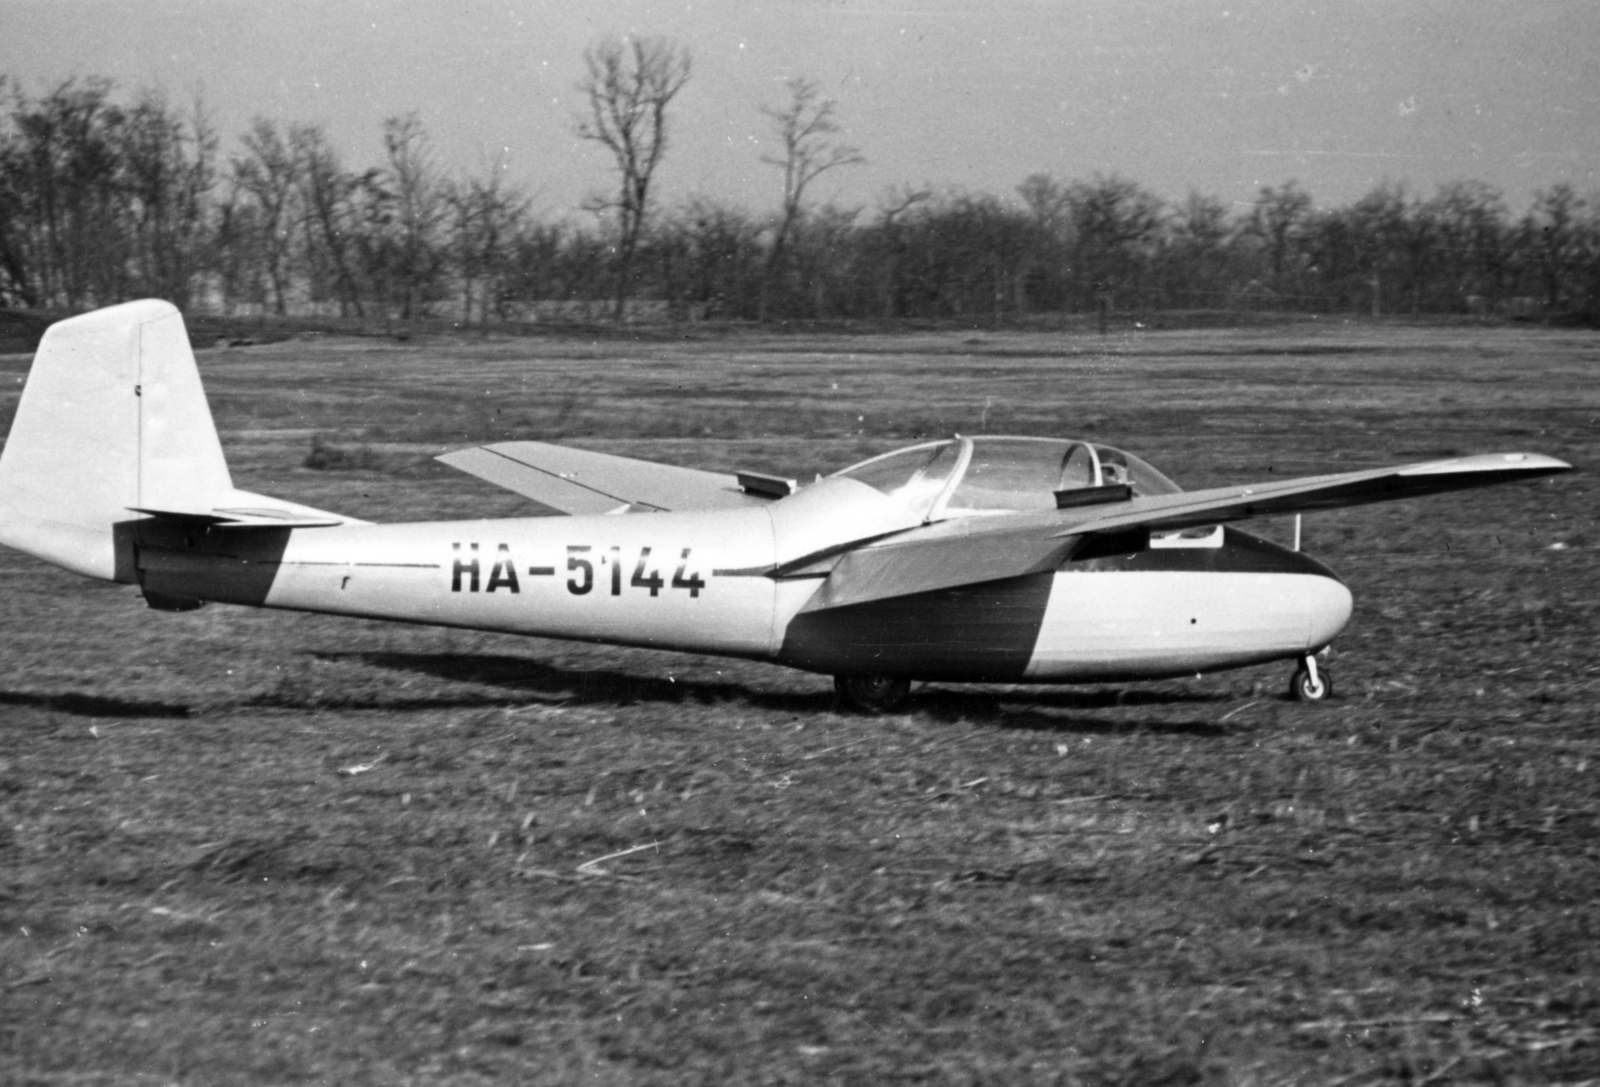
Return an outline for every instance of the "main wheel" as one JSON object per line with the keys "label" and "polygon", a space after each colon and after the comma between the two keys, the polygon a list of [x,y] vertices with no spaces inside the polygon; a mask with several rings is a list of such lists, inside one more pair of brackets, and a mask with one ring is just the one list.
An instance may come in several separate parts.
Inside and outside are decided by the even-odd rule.
{"label": "main wheel", "polygon": [[1331,675],[1327,668],[1319,667],[1315,679],[1307,669],[1302,666],[1295,671],[1289,684],[1289,695],[1293,700],[1311,702],[1324,700],[1331,696],[1333,684]]}
{"label": "main wheel", "polygon": [[857,711],[874,715],[893,712],[903,707],[909,699],[910,680],[880,675],[842,675],[835,677],[835,690],[841,702],[846,706]]}

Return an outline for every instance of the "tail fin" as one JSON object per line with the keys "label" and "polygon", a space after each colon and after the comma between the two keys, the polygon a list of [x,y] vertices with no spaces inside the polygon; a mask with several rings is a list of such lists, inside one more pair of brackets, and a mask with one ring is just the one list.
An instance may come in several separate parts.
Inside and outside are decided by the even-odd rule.
{"label": "tail fin", "polygon": [[107,580],[135,582],[132,525],[143,515],[195,518],[218,525],[268,522],[280,525],[338,524],[345,519],[234,489],[179,310],[164,301],[145,300],[118,305],[59,322],[48,329],[39,346],[0,459],[0,542],[75,572]]}

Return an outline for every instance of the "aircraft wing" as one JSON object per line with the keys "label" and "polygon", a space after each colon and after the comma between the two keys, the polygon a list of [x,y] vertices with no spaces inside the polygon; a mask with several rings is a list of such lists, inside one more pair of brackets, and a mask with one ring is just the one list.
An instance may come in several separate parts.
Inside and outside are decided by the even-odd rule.
{"label": "aircraft wing", "polygon": [[1546,476],[1571,470],[1570,464],[1539,454],[1493,454],[1409,465],[1129,499],[1096,505],[1010,515],[956,518],[897,533],[818,561],[792,563],[775,571],[777,578],[827,576],[804,610],[814,611],[1054,570],[1078,548],[1084,537],[1133,531],[1171,531],[1268,515],[1332,509]]}
{"label": "aircraft wing", "polygon": [[1570,465],[1555,458],[1533,453],[1488,454],[1384,468],[1137,498],[1124,502],[1060,511],[1061,522],[1054,534],[1060,536],[1138,528],[1167,531],[1269,515],[1333,509],[1542,477],[1572,470]]}
{"label": "aircraft wing", "polygon": [[765,504],[789,492],[783,481],[753,474],[720,474],[540,442],[516,441],[460,450],[437,457],[441,462],[519,494],[555,512],[577,515],[615,513],[633,508],[686,511],[746,508]]}

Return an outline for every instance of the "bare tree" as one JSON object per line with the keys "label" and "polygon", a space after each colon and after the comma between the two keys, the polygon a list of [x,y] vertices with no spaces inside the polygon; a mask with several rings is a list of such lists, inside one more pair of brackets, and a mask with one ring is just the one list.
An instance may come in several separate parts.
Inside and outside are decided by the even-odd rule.
{"label": "bare tree", "polygon": [[509,272],[517,234],[522,230],[527,216],[528,198],[504,181],[508,164],[503,155],[486,166],[482,176],[466,178],[449,187],[447,199],[452,212],[454,258],[460,281],[463,325],[471,324],[476,300],[480,324],[487,326],[491,311],[503,313],[504,280]]}
{"label": "bare tree", "polygon": [[871,279],[860,242],[862,229],[857,222],[864,209],[839,207],[829,204],[808,214],[804,230],[790,248],[799,283],[803,283],[809,296],[808,311],[818,317],[866,312],[872,304]]}
{"label": "bare tree", "polygon": [[123,170],[121,189],[130,254],[130,292],[164,298],[186,309],[206,257],[210,189],[216,184],[214,163],[217,144],[199,100],[195,102],[192,121],[186,125],[159,93],[145,91],[127,111],[120,133]]}
{"label": "bare tree", "polygon": [[17,239],[34,271],[26,290],[39,304],[75,306],[116,301],[126,283],[127,243],[121,186],[123,176],[122,135],[127,120],[123,109],[111,100],[111,81],[94,78],[79,82],[74,77],[32,104],[18,94],[12,114],[13,153],[7,156],[8,172],[14,169],[15,199],[8,213],[22,222]]}
{"label": "bare tree", "polygon": [[445,251],[439,236],[448,214],[445,187],[434,160],[432,147],[417,113],[388,117],[384,124],[384,141],[387,161],[384,182],[393,202],[395,276],[400,293],[401,319],[411,320],[434,294],[443,270]]}
{"label": "bare tree", "polygon": [[1031,233],[1031,222],[1026,212],[991,195],[950,192],[933,199],[905,224],[901,235],[904,277],[910,290],[901,315],[976,319],[986,315],[1000,321],[1015,294],[1015,284]]}
{"label": "bare tree", "polygon": [[1547,312],[1553,312],[1569,300],[1575,271],[1583,248],[1582,212],[1585,203],[1570,184],[1563,182],[1535,193],[1533,206],[1524,218],[1523,233],[1527,240],[1525,246],[1544,292],[1544,304]]}
{"label": "bare tree", "polygon": [[1481,182],[1455,181],[1440,186],[1436,195],[1423,209],[1433,223],[1443,264],[1436,283],[1437,299],[1443,308],[1461,308],[1471,312],[1486,312],[1503,294],[1509,244],[1509,215],[1501,192]]}
{"label": "bare tree", "polygon": [[331,293],[339,302],[341,315],[365,316],[355,270],[354,246],[359,228],[360,209],[356,203],[363,179],[346,171],[321,125],[297,124],[290,127],[289,142],[295,161],[312,300],[321,301]]}
{"label": "bare tree", "polygon": [[669,222],[667,243],[657,248],[677,250],[672,266],[674,277],[663,284],[668,298],[681,311],[691,308],[708,317],[753,317],[757,307],[752,294],[760,286],[761,252],[760,243],[761,225],[738,207],[695,196]]}
{"label": "bare tree", "polygon": [[1290,274],[1297,270],[1297,258],[1313,208],[1312,197],[1292,179],[1275,189],[1269,186],[1261,188],[1251,214],[1249,232],[1260,239],[1266,250],[1272,289],[1281,292],[1292,288],[1289,283]]}
{"label": "bare tree", "polygon": [[1067,208],[1072,228],[1071,259],[1079,300],[1091,300],[1102,324],[1117,294],[1132,293],[1137,299],[1144,271],[1148,264],[1163,221],[1163,202],[1131,180],[1115,174],[1108,176],[1097,174],[1088,181],[1074,181],[1067,190]]}
{"label": "bare tree", "polygon": [[620,180],[616,200],[598,200],[590,205],[592,211],[616,210],[618,226],[615,320],[620,323],[624,318],[635,257],[650,208],[650,184],[668,146],[666,124],[667,108],[692,74],[690,52],[666,38],[646,37],[629,39],[603,38],[584,53],[586,75],[577,88],[588,98],[589,114],[577,122],[578,137],[599,143],[612,153]]}
{"label": "bare tree", "polygon": [[894,319],[903,315],[907,291],[904,270],[907,242],[906,218],[913,210],[933,197],[932,189],[913,189],[907,184],[884,191],[880,198],[878,222],[874,224],[867,242],[879,269],[878,284],[883,318]]}
{"label": "bare tree", "polygon": [[234,245],[243,247],[255,256],[256,271],[265,273],[275,314],[286,314],[295,215],[296,164],[277,122],[257,116],[249,132],[241,139],[246,155],[232,160],[232,193],[227,214],[233,228],[226,233]]}
{"label": "bare tree", "polygon": [[760,109],[771,121],[782,148],[782,155],[763,155],[762,162],[782,168],[784,175],[784,195],[767,260],[760,297],[760,319],[766,320],[771,286],[786,253],[785,247],[803,215],[805,190],[822,174],[838,167],[863,164],[866,160],[855,147],[837,143],[831,138],[841,130],[834,119],[834,100],[821,97],[818,84],[801,76],[788,80],[789,104],[781,109],[764,106]]}
{"label": "bare tree", "polygon": [[1230,281],[1229,244],[1233,234],[1228,207],[1221,199],[1191,190],[1184,201],[1174,208],[1164,233],[1160,255],[1166,304],[1188,307],[1219,305],[1226,296],[1226,286]]}
{"label": "bare tree", "polygon": [[1353,227],[1354,258],[1361,275],[1369,281],[1371,314],[1376,317],[1392,306],[1386,305],[1385,298],[1398,303],[1409,278],[1415,298],[1415,264],[1429,256],[1425,241],[1425,219],[1417,215],[1402,186],[1384,181],[1342,212]]}
{"label": "bare tree", "polygon": [[1065,282],[1072,225],[1070,191],[1049,174],[1035,173],[1026,178],[1016,189],[1028,211],[1032,227],[1032,237],[1026,265],[1018,279],[1018,308],[1025,311],[1031,303],[1039,303],[1049,310],[1059,308],[1063,303],[1066,287]]}

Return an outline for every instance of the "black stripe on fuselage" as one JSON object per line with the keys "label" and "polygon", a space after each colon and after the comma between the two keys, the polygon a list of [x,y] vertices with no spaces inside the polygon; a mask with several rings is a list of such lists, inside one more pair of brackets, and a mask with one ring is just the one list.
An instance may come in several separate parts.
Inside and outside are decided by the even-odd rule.
{"label": "black stripe on fuselage", "polygon": [[220,533],[196,531],[175,518],[147,518],[132,524],[138,581],[148,598],[172,601],[208,601],[262,606],[275,580],[293,530],[276,526],[231,530]]}
{"label": "black stripe on fuselage", "polygon": [[[1038,639],[1055,574],[1049,572],[799,613],[789,624],[777,660],[791,666],[828,674],[880,674],[926,680],[1011,681],[1023,678]],[[1312,574],[1337,579],[1333,572],[1315,559],[1232,528],[1225,528],[1221,547],[1150,547],[1143,532],[1085,537],[1059,568],[1060,573],[1106,574],[1155,572]]]}

